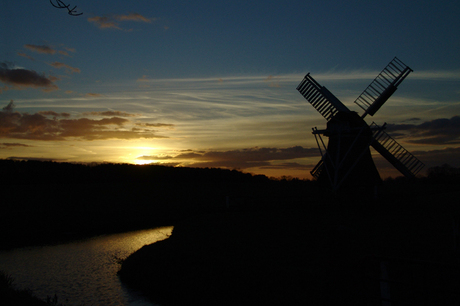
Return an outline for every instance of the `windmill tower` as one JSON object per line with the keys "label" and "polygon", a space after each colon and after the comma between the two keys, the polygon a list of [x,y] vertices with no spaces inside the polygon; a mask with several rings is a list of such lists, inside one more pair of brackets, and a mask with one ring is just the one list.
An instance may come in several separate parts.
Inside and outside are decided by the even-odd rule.
{"label": "windmill tower", "polygon": [[[322,158],[311,172],[312,176],[319,181],[331,186],[334,191],[344,188],[368,188],[376,185],[381,179],[377,169],[373,161],[370,150],[370,145],[406,177],[414,177],[425,165],[400,145],[384,131],[386,123],[381,127],[374,123],[368,125],[363,119],[368,115],[373,116],[395,91],[399,85],[408,75],[412,70],[401,61],[395,57],[380,73],[354,102],[365,111],[360,117],[356,112],[351,111],[336,97],[328,90],[313,79],[308,73],[298,86],[297,89],[305,98],[327,121],[327,128],[324,130],[312,129],[321,154]],[[328,145],[326,146],[321,135],[329,138]]]}

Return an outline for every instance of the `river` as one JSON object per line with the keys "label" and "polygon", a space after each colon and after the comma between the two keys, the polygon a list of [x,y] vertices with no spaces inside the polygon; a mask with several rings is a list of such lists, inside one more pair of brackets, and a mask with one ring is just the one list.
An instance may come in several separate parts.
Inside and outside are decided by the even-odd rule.
{"label": "river", "polygon": [[32,290],[37,297],[46,300],[47,296],[53,297],[56,293],[59,303],[66,305],[115,305],[150,306],[154,305],[123,285],[116,275],[120,265],[116,259],[125,258],[143,246],[165,239],[171,235],[172,227],[163,227],[161,228],[136,231],[118,234],[104,235],[81,241],[52,246],[20,248],[12,250],[0,252],[0,269],[11,275],[14,279],[15,286],[22,289],[28,288]]}

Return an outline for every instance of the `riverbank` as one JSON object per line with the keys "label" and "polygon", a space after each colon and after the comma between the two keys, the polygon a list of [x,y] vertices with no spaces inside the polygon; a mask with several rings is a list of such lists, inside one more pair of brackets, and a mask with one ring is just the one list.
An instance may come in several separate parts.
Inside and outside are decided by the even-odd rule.
{"label": "riverbank", "polygon": [[154,165],[138,166],[134,165],[108,164],[89,165],[47,162],[0,160],[2,175],[0,179],[0,192],[2,196],[0,211],[0,249],[4,250],[19,247],[62,243],[94,236],[169,225],[184,217],[211,211],[218,211],[225,208],[226,197],[231,196],[245,197],[249,189],[252,195],[260,193],[268,186],[281,185],[263,176],[254,176],[236,171],[213,169],[178,168]]}
{"label": "riverbank", "polygon": [[[16,290],[3,291],[0,277],[0,305],[6,305],[5,301],[23,292],[28,288],[33,292],[35,296],[45,301],[49,300],[48,296],[57,296],[60,300],[59,304],[49,304],[57,306],[62,302],[68,305],[118,305],[131,306],[152,305],[122,285],[116,274],[120,267],[120,260],[126,257],[143,246],[166,238],[170,236],[172,228],[168,227],[154,229],[134,231],[110,235],[104,235],[85,240],[58,245],[29,248],[21,248],[8,251],[0,252],[0,271],[4,271],[14,279],[14,284],[3,287]],[[22,303],[17,303],[11,305],[29,305]]]}
{"label": "riverbank", "polygon": [[[321,206],[316,205],[255,211],[231,211],[204,215],[176,223],[171,237],[167,240],[143,247],[125,260],[118,275],[124,283],[140,291],[154,301],[163,305],[326,305],[366,305],[378,302],[380,297],[381,262],[390,265],[390,275],[412,284],[408,294],[401,294],[405,289],[393,287],[393,298],[408,299],[417,305],[447,304],[460,301],[459,256],[453,242],[452,217],[459,213],[453,202],[460,194],[456,190],[452,193],[411,195],[412,203],[403,197],[393,198],[393,202],[368,202],[366,206],[358,203],[325,203]],[[434,279],[441,288],[426,290],[424,283],[432,284]]]}
{"label": "riverbank", "polygon": [[[57,298],[55,299],[56,303],[54,304],[43,301],[34,296],[30,290],[21,290],[14,288],[14,278],[10,275],[1,270],[0,271],[0,301],[2,305],[7,306],[27,305],[30,306],[49,306],[53,305],[57,306]],[[50,298],[47,302],[51,302]]]}

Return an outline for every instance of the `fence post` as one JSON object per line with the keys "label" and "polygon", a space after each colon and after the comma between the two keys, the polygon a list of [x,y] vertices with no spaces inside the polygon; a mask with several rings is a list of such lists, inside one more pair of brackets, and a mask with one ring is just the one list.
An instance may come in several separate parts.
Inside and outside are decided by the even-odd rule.
{"label": "fence post", "polygon": [[388,261],[380,261],[380,273],[381,271],[380,286],[381,296],[382,306],[391,306],[391,302],[390,287],[388,272],[388,265],[389,265]]}
{"label": "fence post", "polygon": [[459,222],[455,215],[454,217],[453,215],[452,220],[453,238],[453,245],[454,251],[457,251],[459,246],[458,247],[459,241]]}

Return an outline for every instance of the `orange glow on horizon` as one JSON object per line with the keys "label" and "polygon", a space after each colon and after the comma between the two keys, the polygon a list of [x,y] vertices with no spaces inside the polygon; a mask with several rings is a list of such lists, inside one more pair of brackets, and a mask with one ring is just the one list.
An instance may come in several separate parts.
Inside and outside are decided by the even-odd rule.
{"label": "orange glow on horizon", "polygon": [[138,165],[145,165],[155,163],[159,162],[156,160],[140,160],[136,159],[131,163]]}

